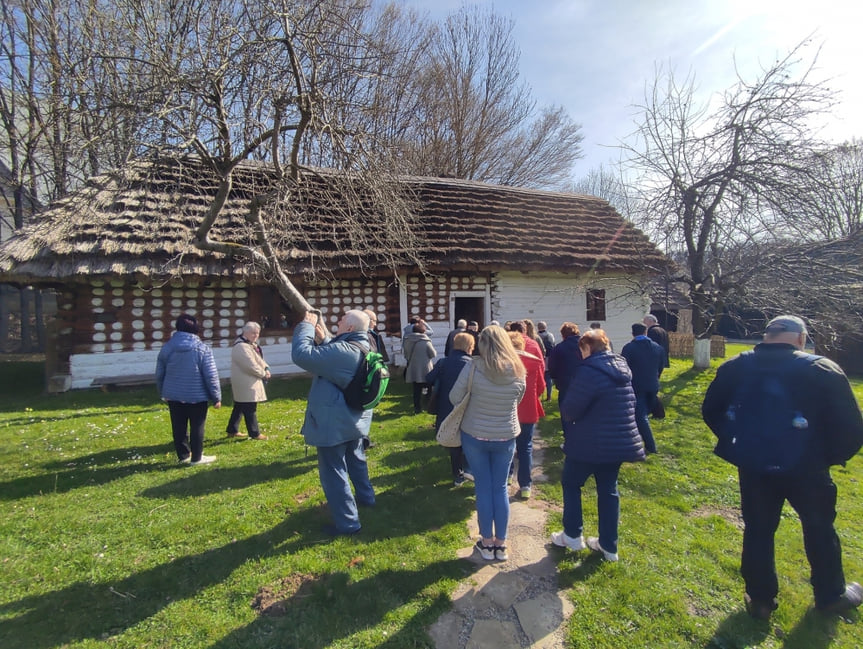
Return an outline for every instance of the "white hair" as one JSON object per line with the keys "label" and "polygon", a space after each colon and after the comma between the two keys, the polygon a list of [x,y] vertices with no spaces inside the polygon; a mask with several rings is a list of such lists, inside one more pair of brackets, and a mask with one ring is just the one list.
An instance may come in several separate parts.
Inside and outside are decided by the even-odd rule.
{"label": "white hair", "polygon": [[346,322],[350,325],[354,331],[368,331],[370,323],[370,318],[364,311],[357,309],[350,309],[345,314]]}
{"label": "white hair", "polygon": [[646,314],[643,319],[643,324],[647,325],[654,324],[658,324],[658,320],[654,315],[650,314]]}
{"label": "white hair", "polygon": [[467,321],[463,319],[459,319],[456,324],[457,329],[458,328],[466,328],[467,326]]}
{"label": "white hair", "polygon": [[260,333],[262,327],[258,323],[251,321],[244,323],[243,332],[249,332]]}

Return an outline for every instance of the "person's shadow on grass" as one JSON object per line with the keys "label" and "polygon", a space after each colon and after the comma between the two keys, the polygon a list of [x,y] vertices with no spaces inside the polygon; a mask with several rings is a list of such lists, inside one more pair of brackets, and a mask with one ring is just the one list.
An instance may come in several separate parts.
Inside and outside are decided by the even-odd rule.
{"label": "person's shadow on grass", "polygon": [[[356,537],[334,541],[319,531],[327,516],[317,507],[304,509],[290,514],[282,522],[263,532],[195,554],[179,557],[120,579],[94,583],[80,581],[54,591],[31,595],[0,605],[0,646],[4,649],[45,649],[115,636],[155,616],[175,602],[195,599],[200,593],[229,580],[233,572],[247,564],[295,554],[316,545],[346,542],[356,544],[356,556],[374,556],[376,539],[428,533],[431,519],[435,528],[462,521],[466,515],[464,505],[441,510],[439,518],[393,516],[391,510],[409,510],[422,487],[382,496],[377,507],[363,512],[363,532]],[[347,611],[345,624],[334,624],[323,631],[326,637],[334,638],[380,622],[397,606],[422,604],[416,620],[423,625],[445,605],[437,595],[430,604],[420,593],[438,580],[448,581],[463,578],[471,568],[459,560],[429,563],[421,570],[385,570],[355,585],[349,584],[338,592],[326,587],[320,597],[337,599],[338,607],[326,611]],[[320,570],[318,577],[332,586],[337,586],[339,577]],[[327,567],[326,550],[315,564]],[[244,630],[228,635],[250,638]],[[412,626],[411,634],[424,632]],[[322,624],[329,625],[331,619],[327,616]],[[242,643],[218,646],[246,646]],[[297,624],[291,615],[290,625]],[[177,628],[178,638],[184,632]]]}

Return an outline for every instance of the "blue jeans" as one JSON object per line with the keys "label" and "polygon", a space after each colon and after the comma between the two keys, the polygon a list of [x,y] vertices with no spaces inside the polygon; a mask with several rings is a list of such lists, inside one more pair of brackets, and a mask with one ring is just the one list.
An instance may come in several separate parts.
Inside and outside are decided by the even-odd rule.
{"label": "blue jeans", "polygon": [[596,484],[599,533],[599,543],[606,552],[617,553],[618,539],[618,527],[620,507],[617,481],[621,463],[599,464],[580,462],[566,457],[562,473],[563,501],[563,519],[564,531],[568,537],[577,538],[583,534],[583,515],[581,495],[581,489],[589,477],[593,474]]}
{"label": "blue jeans", "polygon": [[[553,380],[549,371],[547,369],[544,374],[544,378],[546,386],[546,400],[550,400],[552,395],[553,384]],[[546,358],[546,368],[548,361]]]}
{"label": "blue jeans", "polygon": [[[331,447],[317,447],[319,477],[336,530],[340,533],[349,533],[357,531],[361,526],[357,509],[357,503],[364,505],[375,505],[375,494],[369,478],[366,457],[361,437],[360,438]],[[352,493],[350,483],[355,487],[356,499]]]}
{"label": "blue jeans", "polygon": [[636,406],[635,417],[638,430],[641,437],[644,443],[646,453],[656,453],[656,446],[649,421],[648,416],[652,405],[657,396],[657,392],[636,392]]}
{"label": "blue jeans", "polygon": [[515,448],[515,439],[500,441],[491,441],[479,440],[462,431],[462,447],[473,474],[476,499],[477,515],[480,534],[485,539],[496,538],[502,541],[506,539],[510,508],[507,487],[507,479]]}
{"label": "blue jeans", "polygon": [[[518,466],[517,481],[520,488],[530,487],[532,484],[531,474],[532,466],[532,439],[535,428],[535,424],[525,424],[520,424],[521,431],[516,440],[516,455],[518,462]],[[514,468],[514,463],[512,463],[509,470],[509,474],[512,475]]]}
{"label": "blue jeans", "polygon": [[785,499],[797,513],[801,522],[805,550],[810,566],[810,577],[816,606],[823,607],[835,602],[845,591],[845,580],[842,562],[840,541],[834,529],[836,510],[837,490],[828,470],[799,475],[767,475],[750,472],[740,469],[738,473],[741,501],[741,512],[744,523],[741,569],[747,592],[754,600],[770,601],[776,597],[779,587],[775,566],[774,536],[780,521]]}

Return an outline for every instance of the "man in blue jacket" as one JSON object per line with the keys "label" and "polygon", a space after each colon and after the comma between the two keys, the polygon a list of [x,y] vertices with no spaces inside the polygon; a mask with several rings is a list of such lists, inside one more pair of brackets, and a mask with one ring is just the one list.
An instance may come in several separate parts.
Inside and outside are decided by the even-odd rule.
{"label": "man in blue jacket", "polygon": [[[342,390],[348,385],[356,372],[362,355],[369,349],[368,333],[369,317],[361,310],[348,310],[339,321],[336,337],[330,338],[315,312],[308,312],[294,330],[292,345],[292,359],[295,364],[313,375],[302,432],[306,443],[317,450],[319,478],[335,525],[324,529],[332,535],[350,535],[359,532],[361,528],[357,505],[374,506],[375,494],[369,478],[366,457],[362,439],[368,436],[372,417],[372,410],[354,410],[346,404]],[[356,494],[352,493],[351,482]]]}
{"label": "man in blue jacket", "polygon": [[621,354],[626,360],[632,372],[632,385],[636,398],[636,423],[647,453],[656,453],[656,447],[648,417],[650,408],[657,396],[659,389],[659,378],[665,366],[665,352],[662,347],[646,336],[647,327],[642,323],[634,323],[632,327],[633,340],[624,345]]}

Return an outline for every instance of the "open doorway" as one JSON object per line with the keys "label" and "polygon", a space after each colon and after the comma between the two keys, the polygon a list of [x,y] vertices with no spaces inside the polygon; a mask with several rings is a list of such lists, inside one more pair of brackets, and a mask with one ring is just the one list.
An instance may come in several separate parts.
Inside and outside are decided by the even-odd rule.
{"label": "open doorway", "polygon": [[473,321],[477,322],[480,330],[486,325],[485,318],[486,311],[485,306],[485,295],[471,295],[467,296],[457,295],[453,295],[451,302],[451,314],[453,326],[459,319],[463,319],[468,322]]}

